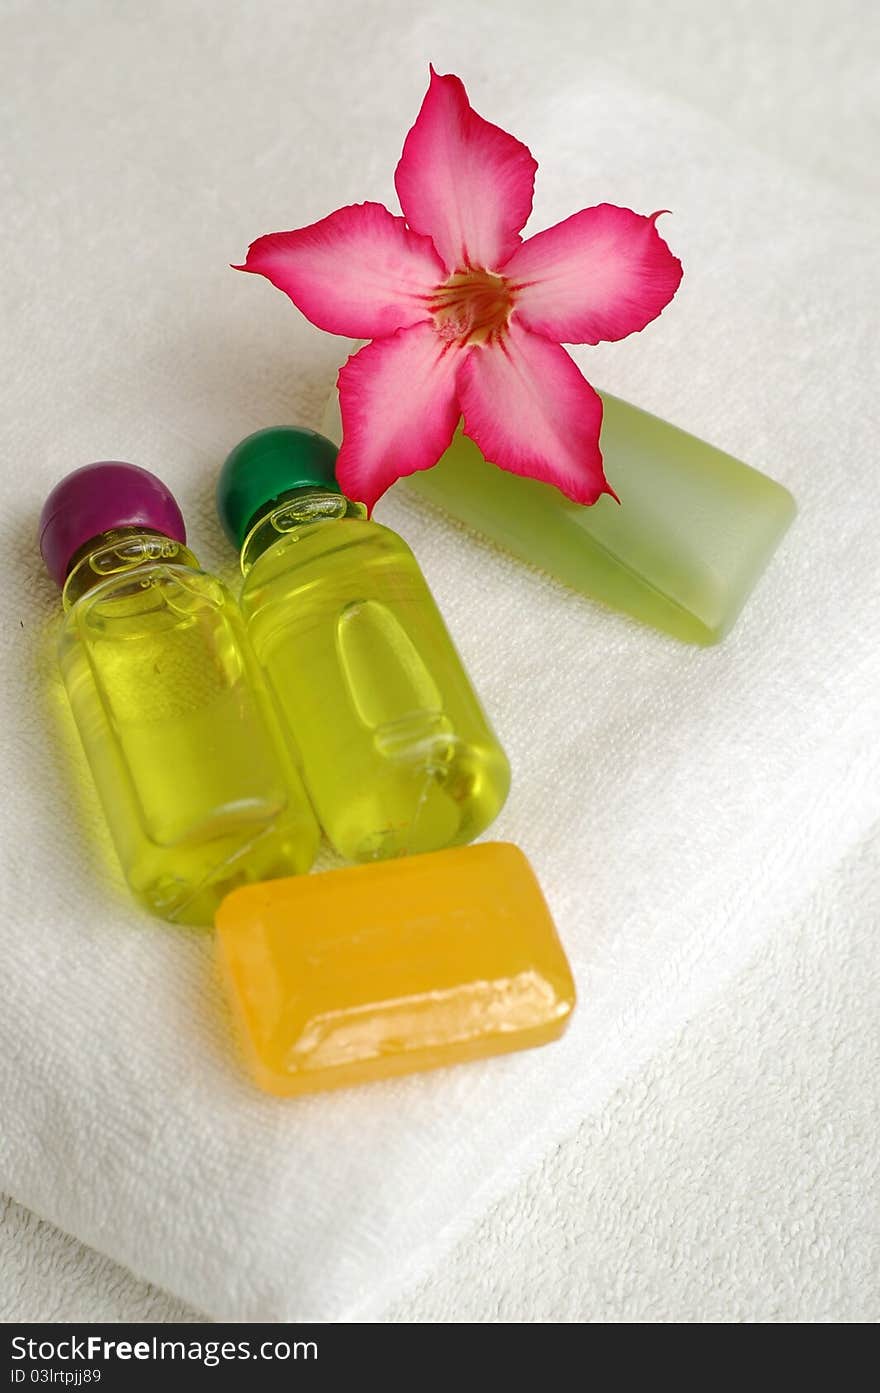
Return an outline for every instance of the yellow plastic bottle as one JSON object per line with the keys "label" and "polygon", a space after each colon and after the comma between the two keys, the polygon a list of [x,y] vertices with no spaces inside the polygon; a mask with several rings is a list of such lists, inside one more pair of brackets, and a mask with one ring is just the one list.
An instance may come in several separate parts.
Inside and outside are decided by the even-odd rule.
{"label": "yellow plastic bottle", "polygon": [[227,891],[253,881],[306,871],[313,861],[320,834],[230,593],[217,579],[203,572],[185,544],[184,522],[170,493],[156,477],[132,465],[108,462],[84,467],[61,482],[48,498],[41,520],[41,549],[49,571],[62,586],[65,618],[60,641],[60,665],[73,714],[125,875],[136,898],[155,914],[184,924],[209,924]]}
{"label": "yellow plastic bottle", "polygon": [[244,581],[240,602],[252,645],[301,754],[305,783],[330,842],[347,859],[365,861],[431,851],[472,840],[494,820],[510,786],[508,766],[412,552],[398,535],[366,517],[364,508],[341,495],[334,479],[336,447],[311,431],[281,428],[258,432],[241,443],[226,460],[218,486],[218,508],[227,533],[240,547]]}

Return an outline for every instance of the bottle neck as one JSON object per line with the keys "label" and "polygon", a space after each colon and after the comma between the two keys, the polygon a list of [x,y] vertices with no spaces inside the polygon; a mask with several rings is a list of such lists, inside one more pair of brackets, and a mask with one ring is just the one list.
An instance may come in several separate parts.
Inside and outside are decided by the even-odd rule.
{"label": "bottle neck", "polygon": [[243,544],[241,554],[241,568],[245,575],[263,553],[282,537],[289,537],[304,528],[319,523],[351,518],[367,518],[367,510],[363,504],[352,501],[336,491],[317,487],[296,489],[271,502],[253,521]]}
{"label": "bottle neck", "polygon": [[94,586],[109,577],[162,561],[198,569],[198,560],[186,546],[162,534],[133,528],[121,528],[108,531],[89,541],[73,557],[62,594],[62,602],[66,611]]}

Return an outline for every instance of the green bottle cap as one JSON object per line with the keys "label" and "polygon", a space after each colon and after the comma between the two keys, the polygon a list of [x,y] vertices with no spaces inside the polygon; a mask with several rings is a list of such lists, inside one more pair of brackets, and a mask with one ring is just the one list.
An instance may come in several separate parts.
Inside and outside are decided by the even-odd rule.
{"label": "green bottle cap", "polygon": [[325,437],[309,429],[298,427],[274,427],[258,431],[243,439],[229,454],[220,472],[216,493],[219,518],[228,538],[240,549],[255,520],[268,506],[295,490],[305,488],[321,488],[341,493],[334,474],[338,448]]}

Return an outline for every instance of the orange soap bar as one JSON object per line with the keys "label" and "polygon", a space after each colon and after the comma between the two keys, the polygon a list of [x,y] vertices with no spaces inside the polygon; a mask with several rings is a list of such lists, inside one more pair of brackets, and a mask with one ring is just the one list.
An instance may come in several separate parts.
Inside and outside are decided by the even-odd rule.
{"label": "orange soap bar", "polygon": [[242,887],[225,898],[216,915],[219,952],[225,981],[256,1082],[267,1092],[288,1095],[338,1087],[543,1044],[561,1035],[576,1002],[572,975],[536,878],[522,852],[511,844],[487,843]]}

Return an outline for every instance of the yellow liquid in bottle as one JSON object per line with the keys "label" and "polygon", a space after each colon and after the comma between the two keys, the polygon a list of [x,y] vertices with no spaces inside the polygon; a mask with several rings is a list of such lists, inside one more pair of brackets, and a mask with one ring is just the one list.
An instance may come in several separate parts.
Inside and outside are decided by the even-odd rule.
{"label": "yellow liquid in bottle", "polygon": [[365,861],[430,851],[472,840],[491,823],[504,803],[510,771],[412,552],[396,533],[362,516],[359,508],[336,494],[316,492],[281,505],[255,526],[245,544],[242,561],[246,576],[240,602],[254,650],[301,753],[304,778],[320,821],[336,850],[350,860]]}
{"label": "yellow liquid in bottle", "polygon": [[197,569],[194,557],[176,543],[160,537],[138,536],[122,538],[91,552],[71,573],[65,591],[66,617],[60,642],[60,665],[72,710],[125,876],[135,897],[155,914],[182,923],[209,924],[225,893],[242,884],[308,870],[316,851],[320,833],[252,654],[234,601],[221,582]]}

